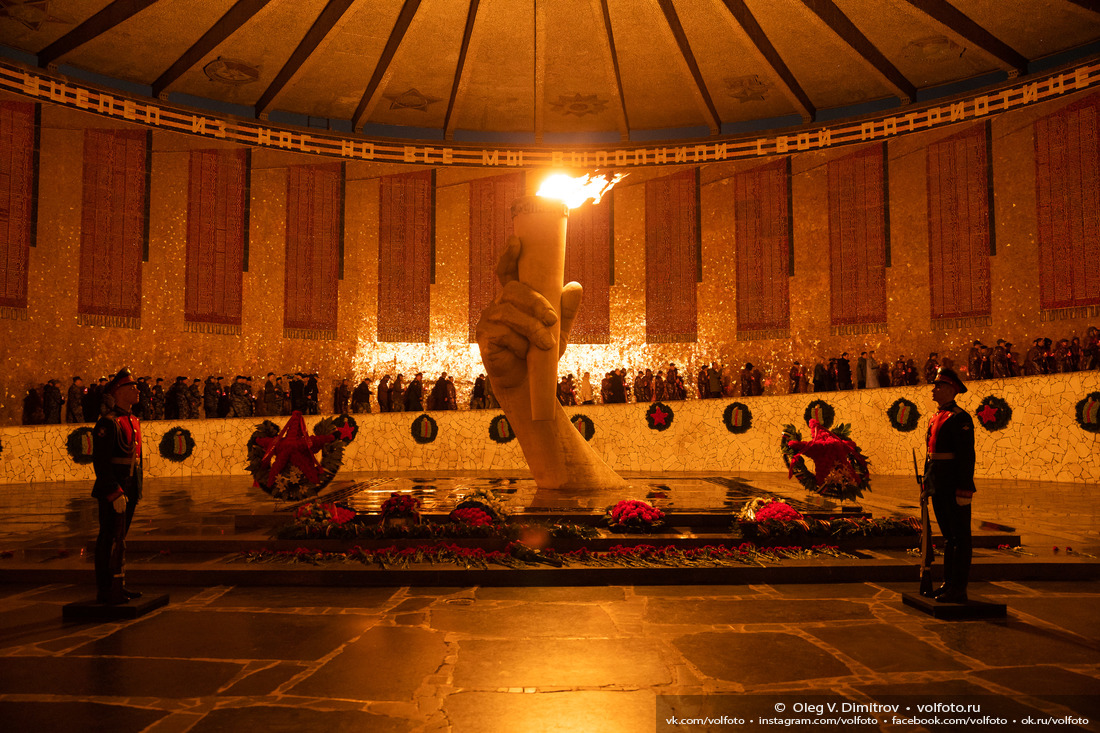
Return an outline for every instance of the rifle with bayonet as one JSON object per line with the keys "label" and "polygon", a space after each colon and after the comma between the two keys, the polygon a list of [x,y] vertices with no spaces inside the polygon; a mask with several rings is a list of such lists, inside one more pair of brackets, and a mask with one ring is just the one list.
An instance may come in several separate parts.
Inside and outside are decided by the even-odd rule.
{"label": "rifle with bayonet", "polygon": [[918,467],[916,453],[913,449],[913,462],[916,481],[920,492],[921,520],[921,560],[919,594],[928,598],[933,596],[933,585],[931,569],[934,558],[934,551],[932,543],[929,510],[929,498],[925,491],[924,479]]}

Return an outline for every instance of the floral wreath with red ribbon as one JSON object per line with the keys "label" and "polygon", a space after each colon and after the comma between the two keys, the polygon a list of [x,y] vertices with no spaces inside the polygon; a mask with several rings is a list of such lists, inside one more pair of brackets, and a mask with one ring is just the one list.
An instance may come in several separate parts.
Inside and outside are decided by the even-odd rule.
{"label": "floral wreath with red ribbon", "polygon": [[490,421],[488,432],[491,439],[498,444],[504,444],[510,442],[515,439],[515,435],[511,428],[510,424],[505,415],[498,415]]}
{"label": "floral wreath with red ribbon", "polygon": [[570,417],[570,421],[586,441],[590,441],[594,435],[595,430],[593,421],[588,416],[578,413]]}
{"label": "floral wreath with red ribbon", "polygon": [[71,458],[78,464],[90,464],[93,460],[93,436],[94,430],[90,427],[82,427],[74,430],[69,434],[66,443],[67,450]]}
{"label": "floral wreath with red ribbon", "polygon": [[723,413],[723,423],[730,432],[736,434],[741,434],[746,432],[751,428],[752,422],[752,414],[749,408],[745,404],[738,402],[733,402],[726,407]]}
{"label": "floral wreath with red ribbon", "polygon": [[920,414],[916,404],[904,398],[899,398],[888,409],[886,414],[892,426],[897,430],[901,432],[909,432],[914,430],[918,425]]}
{"label": "floral wreath with red ribbon", "polygon": [[816,419],[819,425],[826,429],[831,428],[834,422],[835,416],[835,412],[833,407],[823,400],[818,399],[810,402],[804,412],[804,422],[809,423],[811,419]]}
{"label": "floral wreath with red ribbon", "polygon": [[438,426],[435,420],[430,416],[426,414],[421,414],[411,424],[410,431],[413,438],[418,444],[427,444],[433,442],[436,438],[438,434]]}
{"label": "floral wreath with red ribbon", "polygon": [[162,457],[175,462],[182,462],[192,455],[196,443],[189,431],[180,426],[176,426],[165,432],[159,444],[159,452]]}
{"label": "floral wreath with red ribbon", "polygon": [[1085,430],[1094,433],[1100,433],[1100,392],[1092,392],[1083,399],[1078,402],[1076,406],[1076,420],[1078,425]]}
{"label": "floral wreath with red ribbon", "polygon": [[1013,411],[1006,401],[998,397],[991,395],[983,399],[975,413],[982,427],[991,432],[1003,429],[1010,421]]}
{"label": "floral wreath with red ribbon", "polygon": [[674,415],[673,411],[668,406],[661,402],[654,402],[647,410],[645,414],[648,427],[653,430],[664,431],[671,425]]}
{"label": "floral wreath with red ribbon", "polygon": [[[316,495],[331,482],[341,466],[345,444],[335,426],[332,418],[323,418],[313,429],[314,436],[309,435],[300,412],[295,411],[282,429],[270,420],[263,421],[251,436],[247,445],[249,462],[247,469],[253,476],[255,484],[276,499],[284,501],[299,501]],[[313,455],[320,452],[320,461]]]}

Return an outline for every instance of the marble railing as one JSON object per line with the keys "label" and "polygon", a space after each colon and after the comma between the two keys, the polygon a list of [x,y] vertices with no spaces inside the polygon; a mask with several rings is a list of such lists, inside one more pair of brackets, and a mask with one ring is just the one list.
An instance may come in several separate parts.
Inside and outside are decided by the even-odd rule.
{"label": "marble railing", "polygon": [[[852,436],[870,459],[873,474],[904,475],[912,470],[911,450],[921,455],[928,417],[935,409],[929,385],[909,387],[815,394],[736,398],[752,410],[752,428],[741,434],[729,433],[722,421],[723,410],[733,399],[669,402],[675,417],[665,431],[648,430],[645,418],[646,405],[600,405],[567,409],[567,414],[586,414],[596,426],[592,444],[611,466],[621,471],[658,472],[701,471],[786,471],[777,447],[784,424],[793,423],[807,435],[803,414],[810,401],[822,398],[834,408],[836,423],[852,423]],[[977,477],[1100,483],[1100,435],[1080,429],[1075,420],[1075,405],[1092,392],[1100,391],[1100,371],[968,383],[971,390],[957,401],[971,413],[987,395],[1003,398],[1013,410],[1011,421],[1000,431],[988,432],[976,421]],[[356,415],[361,432],[344,453],[343,471],[452,470],[527,470],[518,442],[499,444],[489,438],[489,423],[498,411],[431,412],[439,427],[436,441],[424,445],[415,443],[409,430],[416,413]],[[246,474],[246,442],[261,418],[144,422],[143,426],[144,470],[149,477]],[[92,466],[74,463],[65,446],[74,425],[0,427],[0,484],[93,479]],[[163,458],[157,450],[163,434],[178,423],[189,430],[197,445],[192,455],[180,464]],[[885,412],[899,396],[916,403],[921,415],[918,429],[905,433],[893,429]],[[311,427],[321,418],[311,417],[306,422]]]}

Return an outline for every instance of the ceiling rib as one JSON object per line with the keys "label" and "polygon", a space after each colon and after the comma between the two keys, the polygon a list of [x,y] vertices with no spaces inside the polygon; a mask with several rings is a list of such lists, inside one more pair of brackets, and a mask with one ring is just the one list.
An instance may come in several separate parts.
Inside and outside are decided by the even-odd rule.
{"label": "ceiling rib", "polygon": [[450,96],[444,123],[444,136],[446,140],[452,140],[454,132],[454,119],[453,115],[459,95],[464,92],[469,82],[468,77],[465,73],[466,61],[471,50],[473,31],[478,11],[480,0],[470,0],[469,6]]}
{"label": "ceiling rib", "polygon": [[397,19],[370,80],[353,116],[352,123],[352,129],[357,130],[361,127],[365,119],[377,102],[377,98],[381,91],[381,83],[421,3],[421,0],[405,0]]}
{"label": "ceiling rib", "polygon": [[97,37],[109,31],[156,2],[156,0],[115,0],[73,29],[38,52],[38,63],[40,67],[49,68],[54,67],[60,58]]}
{"label": "ceiling rib", "polygon": [[804,122],[811,122],[816,117],[816,109],[809,98],[770,41],[743,0],[723,0],[731,15],[737,22],[765,61],[773,70],[780,80],[783,91],[795,107]]}
{"label": "ceiling rib", "polygon": [[546,3],[535,0],[534,5],[534,64],[533,85],[534,109],[533,119],[535,142],[542,143],[545,127],[545,93],[547,33],[546,10]]}
{"label": "ceiling rib", "polygon": [[803,4],[821,20],[859,55],[871,68],[875,69],[885,82],[897,95],[903,104],[911,103],[916,98],[916,88],[885,57],[856,27],[846,15],[830,0],[802,0]]}
{"label": "ceiling rib", "polygon": [[257,117],[264,118],[277,97],[296,74],[304,63],[317,48],[355,0],[330,0],[314,22],[294,51],[255,105],[255,113]]}
{"label": "ceiling rib", "polygon": [[947,2],[943,0],[905,0],[912,6],[944,26],[961,38],[992,56],[1005,66],[1013,77],[1026,73],[1028,60],[1020,54]]}
{"label": "ceiling rib", "polygon": [[694,91],[711,134],[718,134],[721,128],[720,117],[706,87],[705,82],[689,44],[685,33],[671,0],[656,0],[662,11],[678,46],[682,57],[688,68],[695,83]]}
{"label": "ceiling rib", "polygon": [[154,97],[161,97],[171,85],[252,18],[270,2],[270,0],[239,0],[152,84],[152,92]]}
{"label": "ceiling rib", "polygon": [[602,18],[605,34],[601,37],[596,34],[604,43],[605,57],[610,64],[609,75],[614,82],[613,91],[615,97],[617,122],[621,139],[624,142],[629,140],[629,120],[626,110],[620,69],[607,0],[592,0],[593,9]]}

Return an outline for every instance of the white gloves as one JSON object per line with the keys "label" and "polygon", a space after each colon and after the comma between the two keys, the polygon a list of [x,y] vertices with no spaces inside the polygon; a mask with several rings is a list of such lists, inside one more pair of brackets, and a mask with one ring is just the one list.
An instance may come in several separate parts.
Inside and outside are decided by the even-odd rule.
{"label": "white gloves", "polygon": [[970,505],[973,499],[969,498],[961,497],[957,496],[956,501],[957,505],[962,506]]}
{"label": "white gloves", "polygon": [[124,494],[113,500],[112,505],[116,513],[123,514],[126,510],[128,500],[125,494]]}

